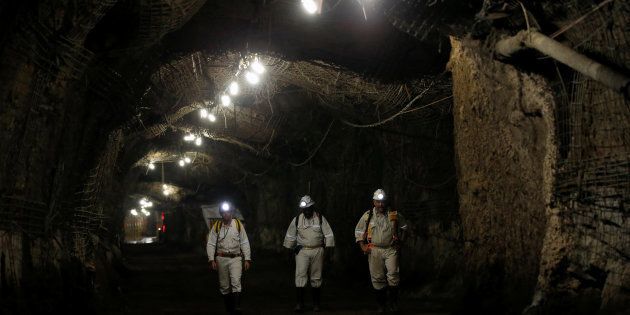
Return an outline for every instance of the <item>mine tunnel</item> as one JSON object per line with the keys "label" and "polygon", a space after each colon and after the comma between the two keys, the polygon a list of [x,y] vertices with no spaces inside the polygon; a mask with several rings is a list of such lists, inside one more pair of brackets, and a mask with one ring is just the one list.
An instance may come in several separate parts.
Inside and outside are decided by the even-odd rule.
{"label": "mine tunnel", "polygon": [[0,314],[479,314],[630,314],[630,2],[626,0],[554,0],[532,1],[482,0],[85,0],[0,1]]}

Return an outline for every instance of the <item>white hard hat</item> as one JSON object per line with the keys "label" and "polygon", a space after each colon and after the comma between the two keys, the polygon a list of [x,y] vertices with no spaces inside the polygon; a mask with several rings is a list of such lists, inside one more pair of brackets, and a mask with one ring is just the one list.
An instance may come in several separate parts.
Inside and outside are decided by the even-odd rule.
{"label": "white hard hat", "polygon": [[381,201],[386,200],[387,197],[385,192],[384,190],[379,188],[379,189],[376,190],[373,195],[373,200],[376,200]]}
{"label": "white hard hat", "polygon": [[222,203],[220,208],[221,212],[226,212],[231,210],[232,209],[232,205],[230,204],[231,203],[226,201]]}
{"label": "white hard hat", "polygon": [[300,208],[307,208],[315,204],[315,203],[311,198],[309,195],[306,195],[301,198],[299,205]]}

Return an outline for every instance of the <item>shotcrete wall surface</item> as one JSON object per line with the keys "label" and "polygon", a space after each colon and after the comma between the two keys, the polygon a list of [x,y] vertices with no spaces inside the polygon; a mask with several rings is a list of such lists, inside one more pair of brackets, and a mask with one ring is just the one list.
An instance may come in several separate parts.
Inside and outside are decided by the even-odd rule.
{"label": "shotcrete wall surface", "polygon": [[546,209],[551,195],[553,162],[555,155],[553,113],[554,101],[550,90],[541,77],[523,73],[511,66],[493,60],[489,54],[484,54],[479,43],[471,40],[454,40],[449,66],[453,76],[455,149],[460,209],[464,238],[465,284],[469,291],[470,303],[482,308],[517,314],[525,306],[533,293],[539,268],[540,254],[546,227]]}

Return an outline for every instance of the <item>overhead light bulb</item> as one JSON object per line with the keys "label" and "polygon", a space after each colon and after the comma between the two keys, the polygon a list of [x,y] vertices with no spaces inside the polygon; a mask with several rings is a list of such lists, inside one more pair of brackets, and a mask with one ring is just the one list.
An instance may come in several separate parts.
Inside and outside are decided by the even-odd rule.
{"label": "overhead light bulb", "polygon": [[214,122],[216,121],[216,117],[215,115],[210,113],[209,115],[208,113],[208,118],[210,122]]}
{"label": "overhead light bulb", "polygon": [[251,84],[253,85],[258,84],[260,80],[259,76],[255,73],[250,71],[246,71],[245,76],[246,80]]}
{"label": "overhead light bulb", "polygon": [[317,3],[313,0],[303,0],[301,1],[304,9],[310,14],[314,14],[318,11],[318,7]]}
{"label": "overhead light bulb", "polygon": [[137,216],[138,214],[137,210],[135,209],[131,209],[130,212],[133,216]]}
{"label": "overhead light bulb", "polygon": [[182,167],[185,166],[185,161],[183,160],[179,160],[178,164],[180,164],[178,165]]}
{"label": "overhead light bulb", "polygon": [[205,108],[200,110],[200,114],[201,118],[206,118],[208,114],[207,108],[206,110]]}
{"label": "overhead light bulb", "polygon": [[191,159],[189,157],[185,157],[184,159],[185,163],[191,163]]}
{"label": "overhead light bulb", "polygon": [[232,81],[229,86],[229,94],[234,96],[238,94],[239,92],[239,86],[237,82],[236,81]]}
{"label": "overhead light bulb", "polygon": [[198,146],[202,146],[201,145],[203,141],[201,137],[197,137],[195,140],[195,144]]}
{"label": "overhead light bulb", "polygon": [[154,170],[155,168],[155,164],[151,162],[151,163],[148,164],[148,168],[151,170]]}
{"label": "overhead light bulb", "polygon": [[224,93],[221,97],[221,102],[223,106],[229,106],[231,103],[231,99],[229,95],[225,94]]}
{"label": "overhead light bulb", "polygon": [[265,68],[260,61],[256,58],[252,64],[251,65],[252,71],[253,69],[255,73],[262,74],[265,72]]}

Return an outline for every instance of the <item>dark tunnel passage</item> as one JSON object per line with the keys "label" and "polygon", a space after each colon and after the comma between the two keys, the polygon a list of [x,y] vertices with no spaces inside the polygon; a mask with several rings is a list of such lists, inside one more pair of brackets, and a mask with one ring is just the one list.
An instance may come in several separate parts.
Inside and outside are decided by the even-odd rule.
{"label": "dark tunnel passage", "polygon": [[630,2],[622,0],[499,1],[479,0],[246,0],[224,1],[186,0],[1,1],[0,7],[0,314],[276,314],[301,313],[346,314],[630,314],[630,223],[627,204],[630,199],[630,28]]}

